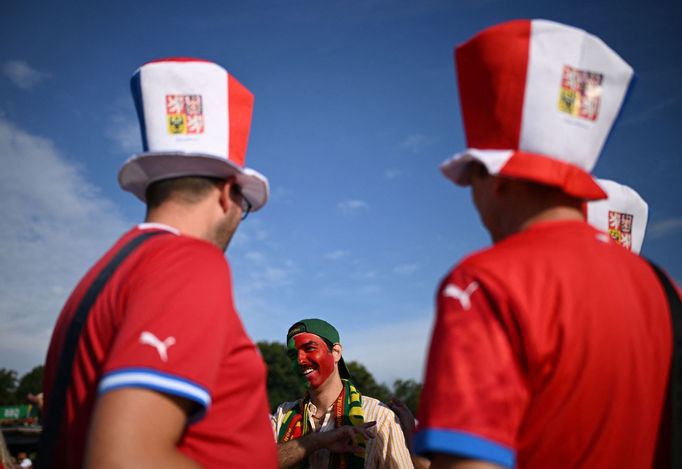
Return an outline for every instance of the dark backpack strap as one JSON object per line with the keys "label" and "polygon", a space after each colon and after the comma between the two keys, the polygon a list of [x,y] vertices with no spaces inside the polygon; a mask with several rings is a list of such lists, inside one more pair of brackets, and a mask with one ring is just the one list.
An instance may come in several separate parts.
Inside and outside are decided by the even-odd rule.
{"label": "dark backpack strap", "polygon": [[47,415],[43,418],[36,469],[42,469],[52,467],[55,453],[55,446],[66,406],[66,399],[67,389],[71,381],[74,360],[82,329],[85,324],[90,311],[98,297],[110,278],[123,261],[137,248],[148,239],[154,236],[169,233],[165,231],[150,231],[136,237],[123,246],[100,272],[88,288],[81,301],[68,328],[60,357],[54,384],[51,391],[47,408]]}
{"label": "dark backpack strap", "polygon": [[664,289],[670,308],[673,333],[673,347],[670,374],[668,399],[670,411],[670,434],[671,440],[670,445],[670,468],[682,468],[682,303],[675,287],[663,270],[649,260],[649,263],[658,277]]}

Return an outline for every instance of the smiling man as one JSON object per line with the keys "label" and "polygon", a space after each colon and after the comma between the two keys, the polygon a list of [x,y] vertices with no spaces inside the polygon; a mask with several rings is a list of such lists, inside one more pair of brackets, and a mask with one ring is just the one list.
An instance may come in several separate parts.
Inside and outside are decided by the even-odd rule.
{"label": "smiling man", "polygon": [[349,372],[342,357],[342,349],[338,332],[332,325],[320,319],[304,319],[291,326],[287,335],[287,348],[295,370],[307,382],[308,390],[301,400],[280,404],[271,420],[277,441],[280,467],[287,468],[307,461],[309,468],[412,468],[412,463],[399,422],[391,409],[376,399],[361,395],[354,385]]}

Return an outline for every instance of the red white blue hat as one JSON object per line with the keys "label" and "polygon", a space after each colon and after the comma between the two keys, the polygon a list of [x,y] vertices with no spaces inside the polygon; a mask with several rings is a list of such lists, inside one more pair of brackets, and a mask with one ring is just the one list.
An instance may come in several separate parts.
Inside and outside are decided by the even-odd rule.
{"label": "red white blue hat", "polygon": [[588,200],[607,197],[590,175],[624,99],[633,74],[632,68],[612,50],[598,38],[580,29],[545,20],[514,20],[488,28],[454,49],[462,114],[468,148],[441,164],[442,173],[457,184],[465,186],[469,184],[467,166],[471,161],[480,161],[491,174],[527,180],[561,188],[566,194]]}
{"label": "red white blue hat", "polygon": [[131,80],[131,87],[140,123],[144,151],[128,159],[119,172],[119,184],[144,202],[146,186],[156,181],[183,176],[203,176],[223,178],[234,176],[255,211],[262,207],[268,199],[269,187],[267,178],[254,170],[244,167],[254,99],[252,93],[222,67],[212,62],[189,58],[169,58],[146,63],[136,71]]}
{"label": "red white blue hat", "polygon": [[609,234],[614,241],[635,253],[639,253],[643,243],[648,217],[648,205],[634,189],[610,180],[599,179],[598,182],[608,195],[608,199],[588,202],[586,209],[587,220],[593,226],[599,230]]}

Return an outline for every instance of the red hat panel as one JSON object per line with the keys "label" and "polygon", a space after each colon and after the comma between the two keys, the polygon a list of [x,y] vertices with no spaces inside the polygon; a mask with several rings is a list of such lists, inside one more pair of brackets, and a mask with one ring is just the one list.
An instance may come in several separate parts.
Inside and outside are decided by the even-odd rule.
{"label": "red hat panel", "polygon": [[441,168],[446,176],[461,185],[468,185],[466,166],[472,159],[482,162],[491,174],[519,178],[559,187],[570,195],[588,200],[604,198],[605,194],[589,174],[595,164],[623,101],[633,73],[631,67],[599,39],[579,29],[546,20],[516,20],[488,28],[457,48],[455,53],[461,105],[468,149],[443,163]]}

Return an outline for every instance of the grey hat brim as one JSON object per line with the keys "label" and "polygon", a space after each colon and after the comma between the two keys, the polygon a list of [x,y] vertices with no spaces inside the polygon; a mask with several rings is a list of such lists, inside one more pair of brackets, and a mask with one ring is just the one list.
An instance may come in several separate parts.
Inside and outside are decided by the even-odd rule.
{"label": "grey hat brim", "polygon": [[145,202],[145,192],[150,183],[162,180],[186,176],[200,176],[222,178],[227,178],[234,176],[242,189],[242,193],[252,205],[252,211],[256,211],[263,207],[269,198],[269,186],[267,178],[260,173],[250,168],[242,168],[230,162],[224,158],[205,154],[178,152],[148,152],[135,155],[125,162],[118,174],[118,180],[122,189],[132,193],[143,202]]}

